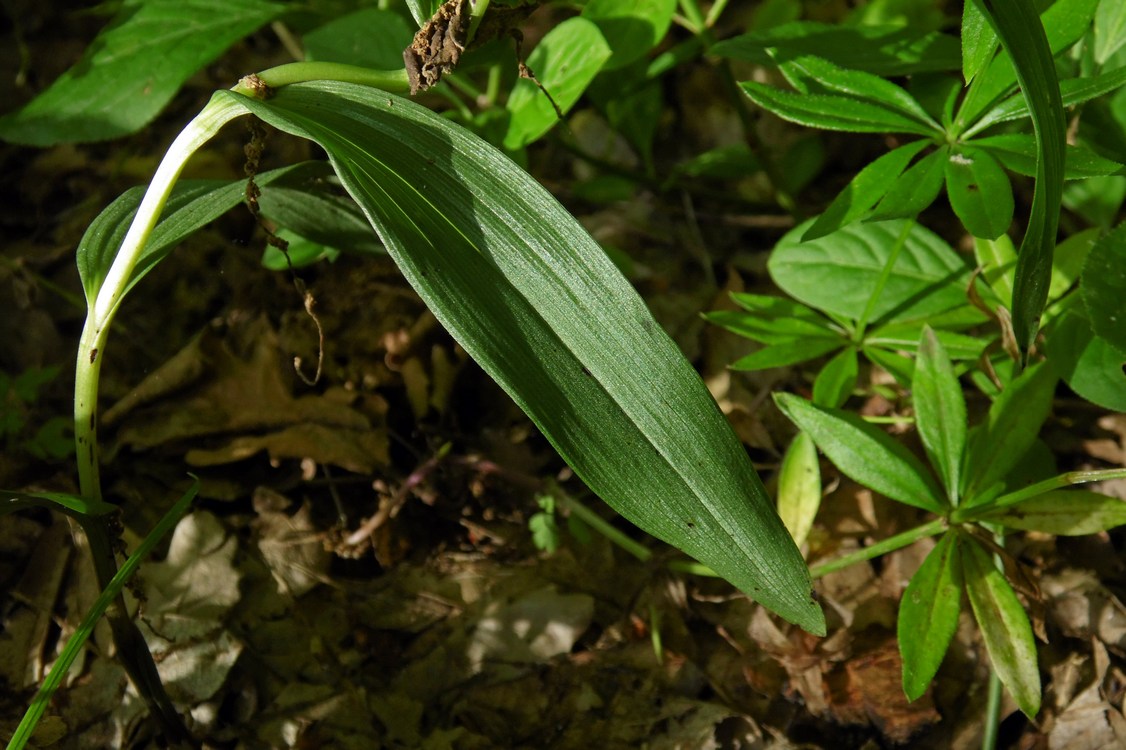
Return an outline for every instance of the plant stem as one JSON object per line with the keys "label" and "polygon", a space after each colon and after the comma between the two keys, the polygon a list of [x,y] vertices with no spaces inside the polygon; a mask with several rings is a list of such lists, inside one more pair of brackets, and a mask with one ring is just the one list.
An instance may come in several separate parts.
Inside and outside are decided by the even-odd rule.
{"label": "plant stem", "polygon": [[864,548],[810,568],[811,577],[815,579],[857,563],[872,559],[909,545],[921,539],[941,533],[947,528],[947,522],[945,518],[937,518],[927,523],[893,536]]}
{"label": "plant stem", "polygon": [[620,548],[640,561],[645,562],[652,558],[653,552],[615,527],[596,513],[564,492],[556,486],[552,486],[549,493],[556,498],[560,505]]}
{"label": "plant stem", "polygon": [[[290,84],[321,80],[330,80],[365,85],[400,93],[409,91],[409,84],[405,68],[394,70],[378,70],[339,63],[323,62],[295,62],[285,64],[259,72],[255,76],[271,88],[279,88]],[[254,96],[248,85],[241,82],[231,90],[247,95]]]}
{"label": "plant stem", "polygon": [[986,713],[984,719],[984,729],[982,741],[982,750],[994,750],[996,746],[1000,720],[1002,692],[1002,684],[996,672],[991,669],[989,677],[987,698]]}

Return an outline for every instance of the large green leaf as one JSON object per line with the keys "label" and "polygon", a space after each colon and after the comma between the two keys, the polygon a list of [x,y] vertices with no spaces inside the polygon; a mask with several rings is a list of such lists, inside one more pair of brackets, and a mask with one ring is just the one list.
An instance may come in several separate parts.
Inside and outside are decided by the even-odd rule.
{"label": "large green leaf", "polygon": [[541,137],[555,125],[559,118],[556,107],[564,114],[571,109],[611,55],[611,50],[599,29],[593,22],[579,16],[567,20],[552,29],[539,43],[528,58],[527,65],[536,76],[543,90],[530,79],[521,78],[514,87],[506,105],[511,117],[503,143],[507,149],[518,149]]}
{"label": "large green leaf", "polygon": [[[246,179],[240,180],[184,180],[177,183],[161,214],[161,219],[150,235],[129,282],[126,293],[172,250],[181,240],[245,200]],[[143,187],[134,187],[124,193],[103,210],[88,227],[79,245],[76,256],[79,274],[88,304],[95,299],[132,221],[145,191]],[[261,188],[287,176],[292,184],[322,179],[332,172],[324,163],[308,162],[257,175],[256,182]],[[274,217],[282,220],[289,214],[279,208]],[[311,195],[308,200],[315,203],[317,199]]]}
{"label": "large green leaf", "polygon": [[933,330],[928,327],[923,330],[912,386],[917,428],[931,463],[938,471],[952,503],[956,505],[960,484],[960,471],[966,439],[966,406],[960,385],[949,358]]}
{"label": "large green leaf", "polygon": [[903,595],[898,615],[897,636],[903,663],[903,687],[908,700],[914,701],[923,694],[937,672],[957,628],[962,596],[962,570],[959,552],[959,539],[956,533],[946,533],[929,554],[911,580]]}
{"label": "large green leaf", "polygon": [[1126,222],[1096,242],[1091,250],[1082,273],[1081,292],[1094,333],[1122,352],[1126,352]]}
{"label": "large green leaf", "polygon": [[1062,377],[1070,388],[1085,399],[1112,411],[1126,412],[1126,352],[1119,350],[1100,337],[1094,335],[1088,320],[1076,310],[1071,310],[1055,323],[1047,338],[1046,347],[1051,361],[1058,367]]}
{"label": "large green leaf", "polygon": [[1103,64],[1126,43],[1126,4],[1117,0],[1101,0],[1094,21],[1094,57],[1099,66]]}
{"label": "large green leaf", "polygon": [[811,582],[800,555],[733,432],[700,379],[600,247],[548,192],[499,152],[475,136],[412,102],[359,85],[322,82],[283,87],[270,101],[244,100],[246,107],[277,128],[316,141],[327,153],[345,188],[361,206],[406,277],[454,337],[519,404],[590,487],[632,522],[696,557],[774,611],[813,632],[824,632],[823,614],[810,597]]}
{"label": "large green leaf", "polygon": [[922,462],[884,431],[866,422],[856,414],[840,410],[823,408],[792,394],[776,393],[774,399],[779,408],[802,430],[809,433],[822,452],[847,476],[859,483],[894,500],[937,513],[942,513],[947,501]]}
{"label": "large green leaf", "polygon": [[[785,235],[777,244],[768,262],[768,269],[774,282],[789,295],[814,308],[855,320],[863,316],[869,300],[906,227],[904,220],[877,223],[851,224],[830,235],[805,242],[800,241],[807,224],[800,225]],[[939,236],[916,224],[910,228],[893,264],[882,293],[870,316],[873,323],[924,317],[964,304],[969,271],[955,252]]]}
{"label": "large green leaf", "polygon": [[1019,600],[988,552],[976,541],[966,538],[960,546],[965,587],[995,671],[1016,701],[1019,708],[1029,717],[1036,717],[1041,702],[1039,673],[1036,648],[1030,621]]}
{"label": "large green leaf", "polygon": [[190,76],[220,55],[230,45],[279,15],[285,6],[260,0],[126,0],[109,26],[98,35],[81,60],[26,106],[0,118],[0,138],[29,145],[47,146],[63,142],[80,142],[110,139],[134,132],[154,118]]}

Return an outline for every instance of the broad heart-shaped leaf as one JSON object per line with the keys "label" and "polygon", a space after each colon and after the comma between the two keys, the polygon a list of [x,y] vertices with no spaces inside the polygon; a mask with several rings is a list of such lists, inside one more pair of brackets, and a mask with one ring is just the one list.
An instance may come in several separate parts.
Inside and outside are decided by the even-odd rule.
{"label": "broad heart-shaped leaf", "polygon": [[975,237],[994,239],[1006,233],[1013,220],[1015,207],[1011,183],[997,160],[986,151],[967,147],[952,150],[945,164],[945,175],[948,198],[955,213],[969,232]]}
{"label": "broad heart-shaped leaf", "polygon": [[514,86],[506,106],[511,116],[504,142],[506,148],[516,150],[534,141],[549,131],[560,118],[555,106],[564,114],[574,105],[611,55],[611,50],[595,23],[576,16],[561,23],[544,36],[528,58],[527,63],[544,89],[550,93],[555,105],[531,79],[521,78]]}
{"label": "broad heart-shaped leaf", "polygon": [[897,626],[897,636],[903,663],[903,689],[909,701],[914,701],[923,694],[937,672],[956,630],[961,606],[963,582],[958,534],[947,532],[940,540],[911,579],[900,603]]}
{"label": "broad heart-shaped leaf", "polygon": [[[1050,285],[1052,253],[1055,245],[1063,187],[1065,155],[1065,120],[1051,47],[1045,33],[1048,23],[1042,24],[1031,3],[1026,0],[993,0],[986,9],[1007,53],[1011,56],[1016,77],[1029,106],[1038,149],[1037,169],[1033,200],[1026,232],[1019,251],[1013,290],[1012,324],[1017,343],[1025,357],[1034,342]],[[1059,0],[1045,14],[1046,19],[1053,13],[1064,14],[1058,21],[1061,27],[1075,19],[1075,26],[1083,30],[1089,23],[1095,7],[1070,0]],[[1060,35],[1061,29],[1052,29],[1051,33]]]}
{"label": "broad heart-shaped leaf", "polygon": [[865,216],[879,200],[886,195],[894,182],[907,167],[911,160],[930,143],[925,140],[917,140],[899,147],[878,158],[863,168],[805,232],[802,237],[803,241],[816,239],[827,235]]}
{"label": "broad heart-shaped leaf", "polygon": [[813,308],[854,320],[862,317],[884,268],[892,258],[897,243],[906,230],[906,240],[895,259],[881,295],[870,316],[873,324],[931,316],[965,304],[965,289],[969,279],[969,270],[955,252],[937,235],[918,225],[908,227],[904,220],[874,223],[851,224],[830,235],[805,242],[800,241],[808,223],[804,223],[787,233],[776,245],[768,262],[770,277],[787,294]]}
{"label": "broad heart-shaped leaf", "polygon": [[802,430],[809,433],[822,452],[847,476],[859,483],[894,500],[937,513],[943,512],[947,501],[922,462],[885,432],[850,412],[820,407],[792,394],[776,393],[774,399],[779,408]]}
{"label": "broad heart-shaped leaf", "polygon": [[1122,352],[1126,352],[1126,222],[1096,242],[1090,251],[1081,278],[1081,293],[1094,333]]}
{"label": "broad heart-shaped leaf", "polygon": [[942,188],[945,166],[950,150],[948,146],[943,146],[924,157],[902,174],[890,185],[887,193],[869,217],[873,221],[881,221],[890,219],[913,218],[933,203]]}
{"label": "broad heart-shaped leaf", "polygon": [[969,537],[963,538],[960,545],[965,587],[995,671],[1016,701],[1019,708],[1029,717],[1035,717],[1040,707],[1041,689],[1036,648],[1030,621],[1015,593],[993,561],[992,556],[976,541]]}
{"label": "broad heart-shaped leaf", "polygon": [[[978,149],[989,151],[1007,168],[1016,173],[1027,176],[1036,176],[1037,162],[1037,146],[1033,134],[1014,133],[976,138],[969,142]],[[1101,156],[1082,144],[1067,145],[1065,153],[1065,165],[1064,176],[1067,181],[1122,173],[1126,167],[1119,163]]]}
{"label": "broad heart-shaped leaf", "polygon": [[605,70],[618,69],[641,58],[660,42],[667,32],[677,5],[676,0],[592,0],[583,7],[582,17],[595,23],[598,27],[613,53],[604,66]]}
{"label": "broad heart-shaped leaf", "polygon": [[959,66],[958,41],[951,36],[918,30],[900,25],[877,26],[873,25],[852,26],[834,25],[808,21],[796,21],[762,31],[754,32],[719,42],[709,49],[712,54],[770,67],[802,55],[817,55],[842,67],[887,76],[899,76],[913,73],[955,70]]}
{"label": "broad heart-shaped leaf", "polygon": [[934,130],[915,119],[887,106],[847,96],[826,94],[806,94],[784,90],[754,82],[741,82],[741,86],[752,101],[783,119],[811,128],[862,133],[909,133],[923,136],[934,134]]}
{"label": "broad heart-shaped leaf", "polygon": [[220,55],[230,45],[279,15],[285,6],[260,0],[125,0],[111,24],[97,36],[80,61],[25,107],[0,118],[0,139],[37,146],[110,139],[135,132],[155,117],[190,76]]}
{"label": "broad heart-shaped leaf", "polygon": [[1092,534],[1126,524],[1126,501],[1086,490],[1053,490],[1016,504],[1004,507],[985,513],[973,519],[997,523],[1009,528],[1038,531],[1057,535],[1070,536]]}
{"label": "broad heart-shaped leaf", "polygon": [[808,536],[820,505],[822,489],[817,451],[813,440],[806,432],[799,432],[786,450],[778,475],[778,509],[779,515],[797,544],[802,545]]}
{"label": "broad heart-shaped leaf", "polygon": [[805,565],[733,431],[698,376],[600,247],[547,191],[496,149],[451,122],[409,101],[369,88],[336,81],[286,86],[267,102],[245,99],[245,107],[279,129],[316,141],[327,153],[344,186],[365,212],[403,273],[445,327],[526,412],[590,488],[636,525],[693,555],[772,610],[812,632],[825,633],[823,614],[810,597],[811,583]]}
{"label": "broad heart-shaped leaf", "polygon": [[966,407],[961,388],[949,358],[933,330],[928,327],[923,330],[912,385],[913,399],[916,415],[916,426],[931,463],[941,476],[952,504],[956,505],[960,486],[960,471],[966,439]]}
{"label": "broad heart-shaped leaf", "polygon": [[[159,223],[151,233],[132,275],[126,293],[173,249],[181,240],[245,200],[246,184],[244,180],[183,180],[178,182],[166,204]],[[76,258],[80,277],[88,304],[95,299],[129,227],[144,194],[144,187],[134,187],[122,194],[96,217],[87,229],[79,245]],[[307,162],[257,175],[255,180],[259,187],[266,187],[276,180],[288,178],[292,186],[304,182],[316,183],[332,173],[324,163]],[[277,210],[273,217],[284,221],[288,214],[285,210]],[[315,203],[317,199],[309,195],[308,202]]]}
{"label": "broad heart-shaped leaf", "polygon": [[1026,370],[1009,384],[991,405],[985,422],[974,430],[968,444],[963,472],[962,495],[966,497],[988,489],[1006,475],[1024,456],[1035,440],[1051,408],[1057,376],[1051,362],[1043,362]]}

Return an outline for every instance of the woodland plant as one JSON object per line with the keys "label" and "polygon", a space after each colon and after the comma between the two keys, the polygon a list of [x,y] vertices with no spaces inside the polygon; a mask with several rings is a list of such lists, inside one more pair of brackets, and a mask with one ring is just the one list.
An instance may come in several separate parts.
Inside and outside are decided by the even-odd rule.
{"label": "woodland plant", "polygon": [[[74,414],[78,495],[7,493],[4,511],[44,505],[73,515],[88,536],[103,596],[57,662],[9,747],[22,747],[93,621],[108,611],[120,657],[171,742],[192,742],[118,593],[125,578],[191,502],[191,488],[120,569],[114,553],[116,508],[102,495],[98,432],[98,380],[121,301],[182,239],[242,201],[276,227],[274,264],[290,268],[345,248],[387,253],[454,339],[506,390],[589,487],[632,523],[688,553],[780,616],[816,634],[825,634],[825,617],[811,595],[811,575],[742,447],[700,379],[605,252],[552,196],[510,158],[550,130],[584,94],[599,102],[652,169],[653,108],[661,109],[659,76],[705,51],[719,59],[743,113],[749,100],[803,125],[916,136],[865,168],[827,211],[777,250],[771,268],[785,290],[786,259],[837,253],[833,238],[880,249],[868,291],[846,307],[743,296],[744,316],[713,318],[769,345],[749,366],[773,366],[841,350],[819,377],[815,404],[782,395],[778,404],[842,470],[892,498],[935,513],[927,525],[862,551],[867,558],[927,535],[944,535],[910,586],[900,618],[907,695],[918,696],[945,653],[960,598],[940,596],[965,587],[997,670],[1026,713],[1036,713],[1040,690],[1028,620],[992,557],[1003,550],[990,536],[1008,527],[1081,533],[1123,522],[1119,507],[1092,493],[1056,491],[1064,485],[1123,473],[1067,474],[1025,487],[1019,470],[1067,363],[1035,363],[1039,325],[1048,298],[1063,178],[1114,173],[1120,165],[1087,149],[1065,149],[1063,107],[1088,101],[1123,85],[1116,62],[1124,25],[1107,0],[1058,0],[1043,27],[1026,0],[969,3],[963,24],[961,65],[968,90],[948,75],[952,37],[905,28],[831,27],[794,21],[717,43],[711,30],[726,4],[717,1],[706,14],[693,0],[678,4],[690,40],[649,57],[677,16],[676,0],[592,0],[546,34],[524,60],[513,60],[509,38],[532,6],[492,2],[407,0],[417,32],[394,10],[369,8],[308,30],[305,61],[262,70],[215,94],[170,146],[149,185],[123,193],[90,225],[76,254],[88,312],[76,359]],[[25,107],[0,118],[0,138],[33,145],[112,138],[136,131],[153,118],[187,78],[241,37],[289,12],[285,5],[259,0],[127,0],[81,62]],[[252,162],[248,181],[179,180],[183,167],[226,123],[247,115],[320,146],[329,158],[259,173]],[[919,431],[940,481],[883,432],[838,409],[856,386],[859,351],[913,387]],[[989,351],[990,340],[966,331],[1010,310],[1013,323],[999,337],[1016,358],[991,381],[999,392],[985,424],[967,433],[964,403],[948,350],[962,366]],[[974,281],[952,252],[914,220],[944,185],[958,217],[979,240],[985,281]],[[1102,321],[1113,294],[1094,284],[1084,312],[1066,295],[1051,325],[1082,327],[1113,352],[1126,348]],[[1004,168],[1036,176],[1035,200],[1019,253],[1004,243],[1015,205]],[[1080,76],[1060,94],[1053,58],[1084,36],[1093,18],[1104,19],[1093,55],[1079,56]],[[748,81],[737,89],[725,57],[776,66],[799,94]],[[768,153],[751,154],[771,179],[779,202],[794,209],[792,194]],[[444,117],[402,95],[431,88],[451,106]],[[484,88],[454,70],[471,65],[475,54],[488,69]],[[501,80],[515,69],[520,75],[501,106]],[[912,76],[915,94],[877,75]],[[976,308],[962,302],[967,284],[979,290]],[[361,45],[345,43],[360,28],[371,29]],[[380,243],[357,239],[364,225],[372,228]],[[855,444],[871,448],[872,465],[856,455]],[[1069,365],[1090,374],[1082,352]],[[912,282],[908,260],[927,272]],[[796,462],[809,464],[807,438]]]}

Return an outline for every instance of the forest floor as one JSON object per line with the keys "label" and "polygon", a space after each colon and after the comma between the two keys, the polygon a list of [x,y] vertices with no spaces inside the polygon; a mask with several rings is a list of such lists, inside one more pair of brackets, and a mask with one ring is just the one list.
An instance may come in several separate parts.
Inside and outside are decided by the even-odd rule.
{"label": "forest floor", "polygon": [[[388,259],[343,257],[298,272],[315,296],[325,336],[324,377],[311,388],[294,375],[293,357],[312,372],[318,336],[288,275],[260,267],[265,238],[248,212],[237,210],[191,238],[147,278],[118,315],[102,378],[104,487],[122,508],[127,544],[135,545],[198,474],[202,493],[159,559],[144,565],[133,588],[138,614],[170,693],[197,734],[211,747],[377,748],[966,748],[980,746],[988,673],[983,647],[967,613],[932,690],[912,704],[904,699],[895,627],[898,601],[932,541],[820,578],[815,588],[829,621],[829,637],[815,638],[779,620],[722,581],[668,574],[662,544],[644,540],[657,554],[646,564],[559,515],[561,546],[549,553],[536,546],[533,532],[547,522],[539,501],[554,486],[641,539],[574,478],[530,422],[445,333]],[[211,92],[276,55],[263,33],[196,78],[152,128],[121,142],[34,150],[1,145],[0,366],[7,377],[59,368],[31,402],[5,395],[0,487],[75,492],[73,463],[49,453],[66,447],[66,436],[38,429],[69,417],[74,352],[84,313],[73,254],[87,224],[125,188],[147,181],[164,146]],[[768,399],[770,390],[808,391],[809,381],[796,368],[749,375],[726,370],[747,343],[702,322],[698,313],[726,306],[730,290],[770,291],[765,254],[794,218],[727,187],[721,195],[639,189],[631,200],[606,206],[582,201],[569,186],[586,165],[550,143],[532,150],[530,167],[599,239],[631,258],[631,278],[660,321],[699,369],[768,483],[793,430]],[[1011,549],[1036,588],[1030,592],[1046,692],[1043,711],[1031,722],[1006,698],[999,746],[1025,749],[1126,747],[1125,534],[1114,532],[1068,540],[1026,533]],[[65,519],[42,512],[0,519],[0,738],[12,729],[59,650],[98,591]],[[38,746],[87,748],[159,746],[155,727],[115,659],[108,628],[98,629],[35,735]],[[873,495],[822,464],[828,494],[805,550],[808,561],[823,561],[918,524],[921,514]],[[0,43],[0,100],[22,101],[76,58],[98,24],[81,19],[22,29],[35,67],[28,86],[15,86],[16,44]],[[1051,420],[1044,436],[1063,468],[1126,459],[1126,417],[1086,408],[1072,396],[1069,420]],[[739,123],[704,97],[664,116],[664,142],[722,142]],[[238,178],[249,134],[236,122],[192,165],[187,176]],[[306,145],[272,133],[264,168],[317,156]],[[857,156],[828,139],[822,180],[839,187]],[[683,71],[680,93],[709,90],[706,65]],[[895,415],[904,404],[872,394],[859,410],[872,415]],[[1122,483],[1101,490],[1126,497]]]}

